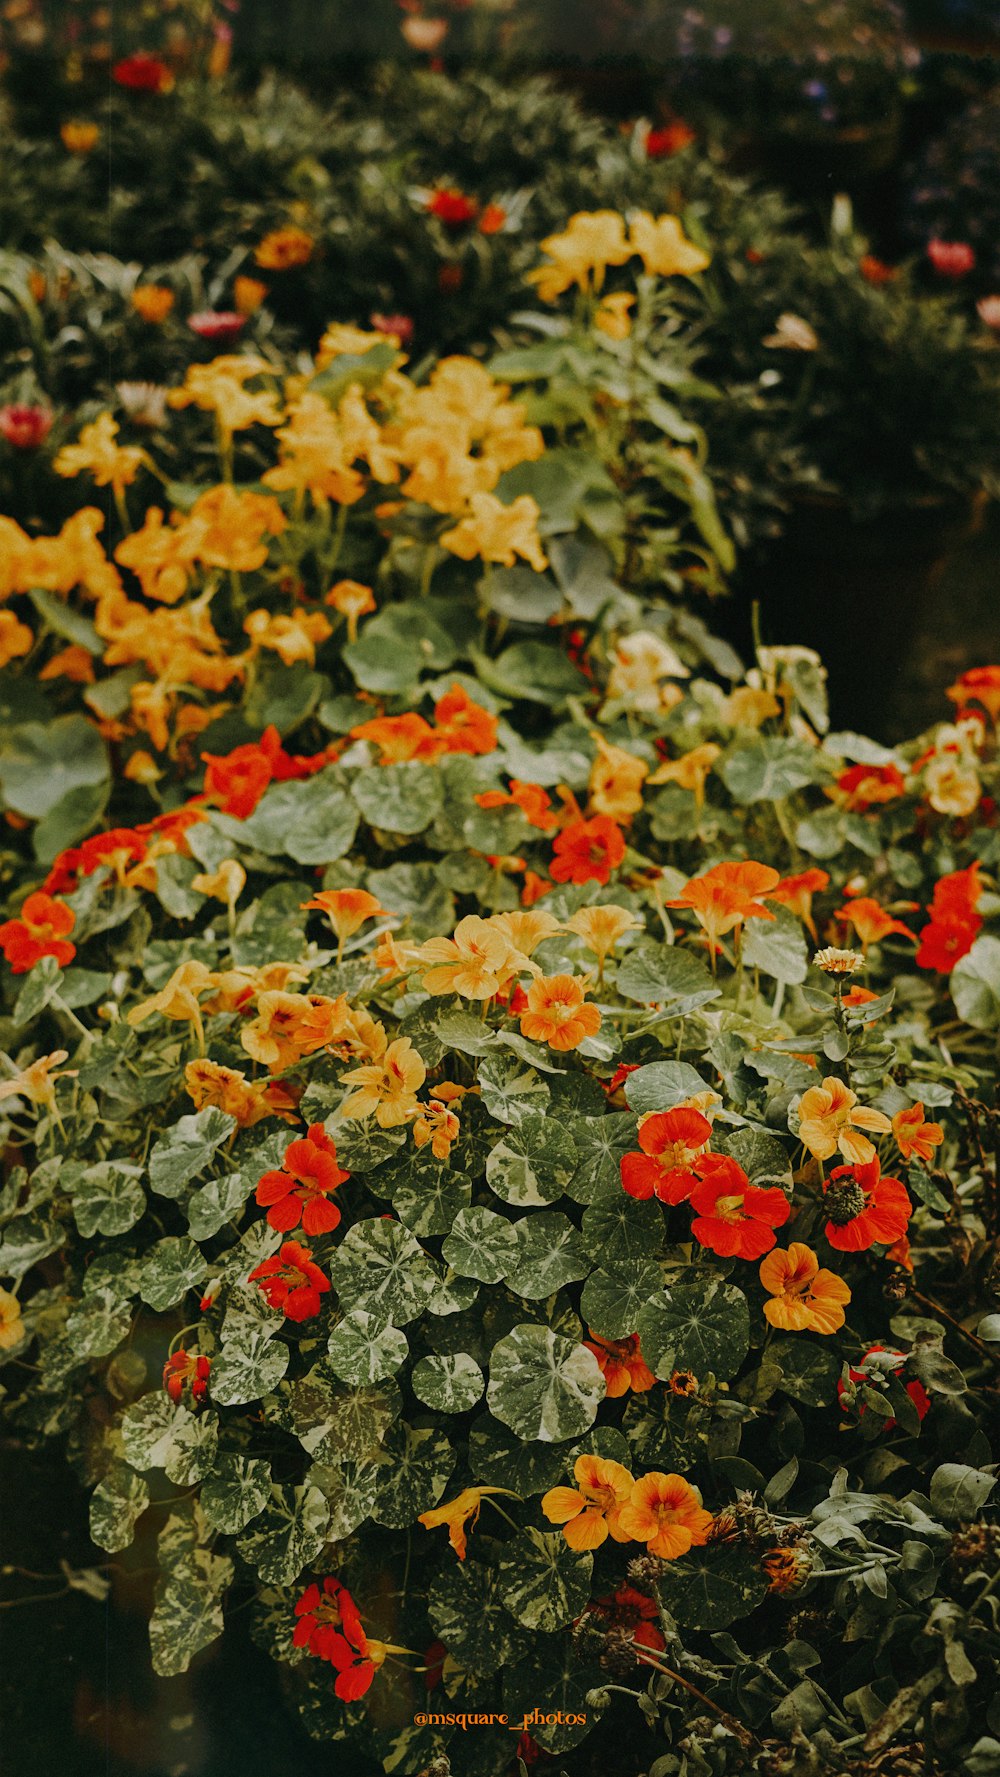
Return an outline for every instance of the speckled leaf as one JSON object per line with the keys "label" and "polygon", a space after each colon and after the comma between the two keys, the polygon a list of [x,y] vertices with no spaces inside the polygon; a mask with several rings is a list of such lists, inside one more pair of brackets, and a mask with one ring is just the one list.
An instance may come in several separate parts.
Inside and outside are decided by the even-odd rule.
{"label": "speckled leaf", "polygon": [[621,1193],[620,1168],[622,1156],[637,1147],[637,1123],[635,1115],[627,1112],[574,1119],[573,1138],[577,1152],[576,1166],[565,1187],[566,1193],[579,1203],[590,1204],[604,1197]]}
{"label": "speckled leaf", "polygon": [[[602,1711],[593,1702],[594,1691],[600,1691],[607,1675],[600,1667],[581,1662],[571,1635],[561,1634],[556,1636],[532,1637],[529,1654],[504,1669],[502,1703],[512,1722],[519,1722],[536,1709],[542,1709],[545,1716],[562,1718],[532,1726],[532,1737],[549,1752],[559,1752],[572,1748],[591,1733]],[[545,1703],[542,1707],[534,1700],[544,1694]]]}
{"label": "speckled leaf", "polygon": [[619,1188],[616,1193],[588,1207],[583,1216],[582,1231],[586,1249],[603,1270],[630,1272],[659,1253],[664,1241],[663,1209],[655,1199],[641,1201],[629,1197]]}
{"label": "speckled leaf", "polygon": [[518,1126],[526,1117],[544,1115],[550,1092],[545,1082],[533,1067],[527,1065],[515,1055],[505,1050],[487,1054],[479,1065],[478,1076],[483,1105],[495,1121]]}
{"label": "speckled leaf", "polygon": [[552,1443],[581,1435],[592,1424],[605,1393],[604,1379],[594,1357],[584,1346],[536,1324],[520,1324],[498,1342],[492,1354],[488,1398],[491,1413],[523,1438]]}
{"label": "speckled leaf", "polygon": [[516,1126],[509,1129],[489,1153],[486,1163],[486,1179],[497,1196],[513,1207],[526,1208],[552,1203],[561,1195],[572,1177],[576,1159],[576,1150],[572,1137],[557,1123],[530,1112]]}
{"label": "speckled leaf", "polygon": [[700,1379],[711,1373],[724,1380],[737,1372],[749,1350],[749,1315],[746,1297],[738,1287],[717,1281],[676,1286],[641,1311],[637,1325],[644,1357],[657,1376],[666,1381],[675,1370],[690,1370]]}
{"label": "speckled leaf", "polygon": [[440,1567],[432,1580],[428,1595],[428,1614],[434,1630],[463,1669],[477,1676],[490,1676],[527,1647],[527,1638],[515,1623],[501,1601],[495,1571],[479,1562],[467,1559],[463,1564],[453,1561]]}
{"label": "speckled leaf", "polygon": [[80,1169],[81,1175],[70,1184],[73,1202],[73,1213],[79,1232],[87,1239],[99,1233],[111,1237],[126,1233],[142,1217],[146,1204],[146,1198],[139,1181],[142,1175],[142,1167],[116,1160],[98,1162]]}
{"label": "speckled leaf", "polygon": [[103,1288],[84,1298],[83,1302],[71,1312],[66,1321],[66,1333],[75,1348],[77,1360],[107,1356],[129,1335],[132,1323],[131,1307],[128,1302],[121,1302],[116,1292],[109,1288]]}
{"label": "speckled leaf", "polygon": [[181,1117],[154,1145],[149,1160],[149,1175],[151,1187],[159,1194],[171,1198],[179,1197],[188,1183],[208,1164],[216,1150],[236,1127],[235,1119],[212,1105],[195,1114]]}
{"label": "speckled leaf", "polygon": [[233,1172],[212,1180],[192,1194],[187,1205],[189,1229],[192,1239],[203,1241],[212,1238],[240,1211],[255,1188],[255,1180],[239,1172]]}
{"label": "speckled leaf", "polygon": [[499,1566],[499,1590],[505,1606],[523,1627],[546,1634],[554,1633],[579,1616],[589,1598],[594,1555],[572,1551],[560,1531],[550,1534],[528,1529],[522,1536],[506,1545],[506,1554]]}
{"label": "speckled leaf", "polygon": [[414,1368],[410,1380],[414,1394],[426,1405],[437,1410],[452,1413],[460,1413],[470,1410],[480,1399],[486,1384],[482,1371],[473,1358],[466,1353],[456,1353],[451,1355],[424,1357]]}
{"label": "speckled leaf", "polygon": [[317,1487],[326,1500],[330,1510],[327,1538],[331,1541],[340,1541],[351,1535],[372,1513],[381,1469],[376,1462],[357,1463],[348,1462],[339,1466],[312,1463],[307,1475],[307,1484]]}
{"label": "speckled leaf", "polygon": [[754,1186],[764,1188],[779,1187],[790,1193],[792,1186],[792,1170],[790,1157],[783,1143],[775,1136],[763,1130],[746,1128],[736,1130],[725,1137],[724,1143],[718,1143],[743,1169]]}
{"label": "speckled leaf", "polygon": [[514,1226],[496,1212],[480,1207],[473,1207],[461,1211],[456,1218],[454,1228],[442,1245],[442,1254],[449,1265],[462,1276],[474,1278],[484,1283],[495,1284],[504,1278],[517,1261],[519,1246]]}
{"label": "speckled leaf", "polygon": [[199,1247],[187,1236],[171,1237],[156,1242],[148,1251],[140,1273],[140,1293],[143,1301],[158,1312],[163,1312],[179,1303],[189,1291],[208,1277],[209,1266]]}
{"label": "speckled leaf", "polygon": [[362,768],[352,778],[351,793],[365,820],[373,827],[408,835],[420,833],[433,821],[444,803],[440,776],[434,768],[417,762]]}
{"label": "speckled leaf", "polygon": [[372,1515],[376,1522],[394,1528],[403,1528],[413,1523],[419,1514],[432,1508],[442,1499],[455,1463],[455,1453],[444,1434],[435,1427],[414,1428],[399,1421],[387,1434],[383,1444],[384,1465],[381,1469]]}
{"label": "speckled leaf", "polygon": [[227,1534],[238,1534],[263,1510],[271,1494],[271,1465],[264,1459],[247,1458],[227,1453],[217,1458],[212,1475],[204,1483],[201,1493],[201,1505],[207,1522],[213,1530]]}
{"label": "speckled leaf", "polygon": [[662,1275],[659,1267],[648,1261],[638,1261],[634,1269],[621,1268],[613,1272],[598,1269],[591,1273],[584,1285],[581,1297],[580,1312],[588,1328],[600,1337],[614,1340],[624,1338],[634,1333],[640,1311],[662,1290]]}
{"label": "speckled leaf", "polygon": [[518,1261],[507,1277],[507,1287],[526,1299],[539,1300],[551,1295],[558,1289],[587,1275],[593,1266],[581,1235],[565,1216],[558,1211],[522,1217],[515,1225],[518,1241]]}
{"label": "speckled leaf", "polygon": [[709,1082],[686,1062],[656,1062],[640,1067],[626,1078],[624,1089],[626,1100],[633,1111],[641,1115],[672,1108],[685,1099],[710,1089]]}
{"label": "speckled leaf", "polygon": [[427,1256],[411,1233],[394,1222],[375,1218],[354,1224],[329,1260],[329,1274],[344,1310],[361,1307],[396,1325],[404,1325],[418,1315],[435,1288],[435,1277]]}
{"label": "speckled leaf", "polygon": [[251,1529],[243,1533],[237,1544],[240,1553],[256,1570],[264,1582],[281,1586],[290,1586],[308,1564],[315,1560],[326,1538],[330,1507],[316,1487],[289,1488],[274,1486],[269,1501]]}
{"label": "speckled leaf", "polygon": [[331,1332],[328,1343],[329,1368],[345,1382],[367,1384],[379,1382],[395,1374],[405,1361],[408,1353],[408,1344],[405,1334],[393,1326],[386,1326],[383,1319],[362,1309],[354,1309],[343,1318]]}
{"label": "speckled leaf", "polygon": [[135,1524],[149,1503],[149,1490],[144,1480],[127,1464],[116,1461],[95,1490],[90,1503],[90,1535],[99,1547],[111,1553],[116,1553],[128,1547],[133,1541]]}
{"label": "speckled leaf", "polygon": [[327,1360],[321,1360],[307,1375],[293,1385],[290,1398],[292,1428],[309,1455],[322,1462],[359,1461],[380,1444],[388,1428],[401,1410],[400,1392],[392,1381],[366,1387],[346,1388],[335,1375]]}
{"label": "speckled leaf", "polygon": [[225,1344],[219,1356],[213,1361],[210,1383],[211,1399],[223,1406],[243,1405],[259,1399],[275,1388],[285,1374],[291,1354],[288,1347],[280,1342],[271,1340],[267,1334],[256,1332],[236,1337]]}

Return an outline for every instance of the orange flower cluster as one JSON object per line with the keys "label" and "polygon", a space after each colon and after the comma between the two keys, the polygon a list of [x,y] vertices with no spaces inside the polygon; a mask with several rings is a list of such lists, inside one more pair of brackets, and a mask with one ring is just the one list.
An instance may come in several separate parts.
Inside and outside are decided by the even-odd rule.
{"label": "orange flower cluster", "polygon": [[970,950],[983,923],[977,909],[982,890],[978,862],[965,869],[940,877],[935,886],[929,912],[929,923],[922,928],[918,936],[917,966],[949,974],[956,962]]}
{"label": "orange flower cluster", "polygon": [[598,1549],[610,1536],[615,1542],[644,1542],[649,1553],[662,1559],[674,1559],[707,1542],[713,1516],[703,1508],[697,1491],[681,1476],[654,1471],[637,1480],[620,1462],[585,1454],[578,1457],[574,1465],[575,1488],[562,1486],[550,1489],[542,1498],[542,1512],[550,1522],[562,1525],[565,1541],[576,1551]]}
{"label": "orange flower cluster", "polygon": [[18,917],[0,923],[0,946],[13,974],[27,973],[43,957],[52,956],[61,968],[71,962],[76,953],[75,945],[67,937],[76,924],[72,909],[46,892],[41,891],[30,894],[23,903]]}
{"label": "orange flower cluster", "polygon": [[497,718],[473,700],[457,681],[436,703],[433,725],[415,711],[398,716],[373,718],[352,728],[349,737],[368,742],[378,749],[380,764],[393,764],[416,760],[429,762],[448,754],[464,753],[477,755],[491,753],[497,745]]}

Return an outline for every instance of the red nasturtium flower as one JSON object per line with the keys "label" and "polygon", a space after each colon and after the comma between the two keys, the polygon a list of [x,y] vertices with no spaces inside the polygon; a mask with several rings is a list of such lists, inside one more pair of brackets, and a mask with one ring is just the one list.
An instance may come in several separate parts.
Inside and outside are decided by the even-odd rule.
{"label": "red nasturtium flower", "polygon": [[578,819],[567,825],[554,841],[551,874],[556,883],[571,882],[577,885],[592,881],[605,885],[624,857],[625,849],[624,837],[619,826],[609,816],[596,816],[590,819]]}
{"label": "red nasturtium flower", "polygon": [[919,946],[915,959],[919,967],[935,970],[940,973],[949,973],[959,959],[968,953],[983,923],[977,909],[982,889],[978,874],[978,861],[967,868],[944,875],[936,883],[929,912],[931,921],[919,933]]}
{"label": "red nasturtium flower", "polygon": [[307,1648],[310,1654],[328,1662],[336,1669],[335,1694],[344,1702],[356,1701],[367,1693],[376,1673],[389,1653],[409,1651],[367,1637],[356,1604],[347,1589],[334,1576],[327,1576],[320,1586],[314,1583],[305,1590],[294,1607],[297,1621],[293,1637],[293,1646]]}
{"label": "red nasturtium flower", "polygon": [[604,1339],[588,1329],[590,1336],[583,1344],[593,1354],[604,1377],[607,1397],[612,1399],[619,1398],[628,1392],[645,1392],[655,1386],[656,1378],[642,1357],[638,1335],[632,1335],[620,1340]]}
{"label": "red nasturtium flower", "polygon": [[211,1365],[211,1360],[206,1356],[188,1352],[182,1348],[169,1357],[163,1369],[163,1385],[171,1400],[176,1404],[181,1401],[185,1386],[189,1387],[192,1400],[197,1403],[203,1399],[207,1391]]}
{"label": "red nasturtium flower", "polygon": [[790,1204],[782,1189],[753,1186],[744,1170],[729,1155],[705,1154],[696,1163],[698,1182],[690,1194],[690,1203],[697,1213],[692,1225],[692,1232],[698,1241],[720,1256],[758,1259],[776,1244],[774,1229],[784,1224],[790,1213]]}
{"label": "red nasturtium flower", "polygon": [[0,434],[11,447],[18,450],[36,450],[45,442],[53,423],[53,413],[47,408],[37,405],[15,403],[0,406]]}
{"label": "red nasturtium flower", "polygon": [[847,810],[860,811],[895,800],[905,794],[905,781],[898,767],[891,763],[884,765],[857,764],[842,772],[836,780],[836,798]]}
{"label": "red nasturtium flower", "polygon": [[349,1178],[350,1174],[338,1167],[336,1149],[321,1123],[310,1125],[306,1136],[295,1139],[285,1151],[281,1169],[266,1172],[258,1182],[255,1199],[258,1205],[267,1208],[267,1221],[272,1228],[282,1232],[291,1231],[301,1223],[304,1232],[311,1236],[331,1232],[342,1220],[339,1208],[328,1200],[330,1194]]}
{"label": "red nasturtium flower", "polygon": [[590,1607],[591,1612],[601,1617],[608,1626],[629,1631],[636,1649],[664,1650],[665,1640],[658,1626],[659,1608],[652,1598],[627,1583],[620,1585],[614,1593],[595,1600]]}
{"label": "red nasturtium flower", "polygon": [[968,243],[946,241],[934,238],[929,241],[926,248],[927,256],[936,272],[941,276],[958,279],[966,275],[974,269],[976,262],[975,250]]}
{"label": "red nasturtium flower", "polygon": [[708,1146],[712,1131],[710,1122],[699,1111],[679,1105],[671,1111],[655,1113],[645,1118],[639,1127],[638,1139],[641,1152],[623,1155],[620,1166],[622,1187],[628,1195],[641,1200],[655,1196],[662,1202],[675,1205],[688,1198],[697,1181],[693,1168]]}
{"label": "red nasturtium flower", "polygon": [[112,66],[111,77],[116,84],[126,89],[135,91],[166,92],[174,86],[174,76],[169,66],[157,57],[144,53],[136,53],[120,60]]}
{"label": "red nasturtium flower", "polygon": [[269,1306],[281,1310],[288,1319],[298,1323],[319,1313],[321,1305],[320,1296],[330,1290],[330,1281],[312,1259],[311,1249],[295,1241],[287,1241],[281,1247],[279,1253],[263,1261],[249,1275],[248,1281],[257,1283]]}
{"label": "red nasturtium flower", "polygon": [[[908,1360],[907,1354],[879,1345],[873,1345],[868,1349],[858,1366],[848,1366],[848,1381],[856,1386],[867,1385],[878,1389],[888,1377],[898,1376]],[[903,1384],[921,1422],[930,1409],[930,1399],[922,1383],[915,1378]],[[859,1420],[864,1414],[867,1406],[862,1402],[849,1402],[845,1400],[848,1390],[842,1378],[837,1380],[838,1399],[843,1409],[854,1405]],[[895,1416],[881,1420],[881,1429],[888,1432],[896,1426]]]}
{"label": "red nasturtium flower", "polygon": [[1000,664],[967,669],[946,692],[947,696],[961,707],[971,700],[977,702],[985,709],[995,724],[1000,720]]}
{"label": "red nasturtium flower", "polygon": [[71,962],[76,953],[75,945],[67,939],[75,924],[75,915],[70,907],[43,891],[36,891],[28,896],[22,905],[19,916],[0,923],[0,946],[14,974],[26,973],[43,957],[52,956],[61,967]]}
{"label": "red nasturtium flower", "polygon": [[695,132],[682,120],[678,119],[663,127],[650,129],[645,140],[645,153],[647,158],[652,159],[666,158],[678,152],[695,140]]}
{"label": "red nasturtium flower", "polygon": [[325,751],[311,757],[288,754],[282,747],[277,729],[272,724],[264,732],[259,742],[240,745],[224,756],[201,754],[206,765],[205,794],[217,802],[222,812],[245,820],[254,810],[271,782],[304,778],[323,768],[329,761]]}
{"label": "red nasturtium flower", "polygon": [[240,311],[206,310],[190,314],[187,319],[188,328],[200,338],[211,344],[219,345],[238,338],[247,325],[248,316]]}
{"label": "red nasturtium flower", "polygon": [[497,743],[497,718],[471,698],[458,683],[454,683],[448,692],[435,704],[435,732],[448,753],[487,754],[495,750]]}
{"label": "red nasturtium flower", "polygon": [[913,1206],[906,1190],[899,1180],[882,1176],[878,1156],[868,1163],[836,1167],[824,1185],[824,1207],[828,1219],[824,1231],[830,1245],[839,1251],[863,1251],[876,1244],[890,1246],[905,1235]]}
{"label": "red nasturtium flower", "polygon": [[425,209],[449,227],[457,227],[468,223],[475,219],[480,209],[476,200],[455,187],[443,187],[432,192],[426,201]]}

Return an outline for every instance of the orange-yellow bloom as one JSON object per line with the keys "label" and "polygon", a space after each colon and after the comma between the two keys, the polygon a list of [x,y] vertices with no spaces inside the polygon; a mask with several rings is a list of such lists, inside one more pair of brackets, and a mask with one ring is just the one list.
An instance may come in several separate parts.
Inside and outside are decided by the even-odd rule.
{"label": "orange-yellow bloom", "polygon": [[447,1525],[450,1545],[460,1560],[465,1560],[467,1549],[466,1526],[474,1527],[478,1519],[483,1497],[500,1495],[517,1498],[510,1490],[498,1487],[467,1487],[456,1498],[418,1516],[418,1522],[426,1528],[431,1529]]}
{"label": "orange-yellow bloom", "polygon": [[678,275],[692,275],[706,269],[710,263],[710,256],[685,236],[680,219],[675,215],[665,214],[655,218],[648,212],[638,211],[630,219],[630,249],[642,258],[644,269],[648,275],[668,277]]}
{"label": "orange-yellow bloom", "polygon": [[621,1527],[621,1515],[635,1485],[633,1475],[621,1464],[612,1460],[585,1454],[578,1457],[573,1467],[577,1488],[561,1486],[550,1489],[542,1498],[541,1508],[549,1522],[562,1525],[565,1541],[576,1551],[592,1550],[601,1546],[610,1535],[617,1542],[629,1541],[629,1535]]}
{"label": "orange-yellow bloom", "polygon": [[528,1040],[544,1042],[559,1052],[573,1050],[600,1029],[601,1013],[597,1007],[585,1001],[586,984],[567,974],[560,974],[548,978],[539,976],[527,990],[527,1008],[520,1015],[520,1031]]}
{"label": "orange-yellow bloom", "polygon": [[243,626],[253,645],[275,652],[286,667],[303,661],[311,667],[315,664],[315,651],[332,633],[330,622],[322,612],[298,611],[292,614],[274,614],[259,608],[246,618]]}
{"label": "orange-yellow bloom", "polygon": [[357,1088],[342,1102],[341,1113],[345,1118],[367,1119],[373,1115],[380,1128],[396,1128],[412,1119],[421,1109],[415,1095],[426,1079],[426,1067],[409,1038],[399,1038],[390,1044],[379,1061],[356,1069],[342,1076],[342,1084]]}
{"label": "orange-yellow bloom", "polygon": [[871,1160],[875,1152],[872,1144],[860,1130],[883,1134],[892,1128],[889,1118],[883,1113],[859,1104],[857,1094],[836,1077],[826,1077],[820,1086],[810,1087],[803,1094],[799,1104],[800,1139],[809,1152],[820,1161],[829,1159],[838,1149],[848,1162],[861,1164]]}
{"label": "orange-yellow bloom", "polygon": [[764,1304],[764,1318],[775,1328],[792,1331],[808,1330],[828,1334],[837,1331],[845,1322],[845,1305],[851,1301],[851,1291],[845,1282],[835,1274],[819,1267],[816,1255],[807,1245],[792,1241],[787,1250],[773,1249],[762,1261],[759,1270],[760,1281],[772,1299]]}
{"label": "orange-yellow bloom", "polygon": [[488,491],[476,491],[470,495],[468,516],[462,517],[455,527],[443,533],[439,540],[442,547],[467,562],[478,557],[485,561],[513,567],[519,555],[538,572],[543,572],[549,564],[538,535],[539,507],[531,495],[522,495],[506,505]]}
{"label": "orange-yellow bloom", "polygon": [[236,859],[229,858],[222,861],[215,871],[201,873],[194,877],[191,885],[194,891],[214,898],[233,908],[246,883],[246,870]]}
{"label": "orange-yellow bloom", "polygon": [[712,949],[718,948],[720,938],[750,918],[773,920],[775,916],[761,902],[780,881],[779,872],[753,860],[744,862],[725,862],[688,881],[680,895],[664,904],[671,907],[690,908],[705,931]]}
{"label": "orange-yellow bloom", "polygon": [[87,121],[69,120],[60,126],[60,135],[62,142],[68,153],[84,156],[90,153],[96,145],[99,137],[99,128],[95,123]]}
{"label": "orange-yellow bloom", "polygon": [[364,890],[350,889],[320,891],[307,902],[301,904],[303,910],[317,910],[325,915],[338,941],[338,960],[342,952],[344,943],[370,919],[384,915],[388,912],[380,904],[377,897]]}
{"label": "orange-yellow bloom", "polygon": [[531,967],[527,958],[517,951],[508,935],[499,924],[474,915],[468,915],[459,922],[452,938],[434,937],[426,941],[415,954],[420,963],[430,965],[423,976],[423,988],[433,996],[455,993],[462,997],[477,1000],[491,999],[502,990],[512,974]]}
{"label": "orange-yellow bloom", "polygon": [[429,1144],[436,1159],[446,1160],[455,1141],[460,1133],[459,1117],[439,1098],[433,1096],[426,1107],[422,1109],[413,1126],[414,1146],[421,1148]]}
{"label": "orange-yellow bloom", "polygon": [[21,1304],[15,1293],[0,1287],[0,1350],[12,1350],[20,1343],[24,1335]]}
{"label": "orange-yellow bloom", "polygon": [[156,1012],[168,1020],[190,1022],[196,1032],[200,1048],[204,1050],[204,1034],[199,997],[215,985],[216,977],[201,961],[189,960],[179,965],[161,990],[131,1009],[127,1015],[127,1022],[134,1027]]}
{"label": "orange-yellow bloom", "polygon": [[19,620],[13,611],[4,610],[0,612],[0,668],[5,667],[12,659],[28,654],[34,642],[34,636],[30,627]]}
{"label": "orange-yellow bloom", "polygon": [[703,805],[707,778],[722,750],[716,743],[707,742],[684,753],[674,760],[663,762],[649,778],[650,785],[672,782],[694,795],[696,804],[699,808]]}
{"label": "orange-yellow bloom", "polygon": [[625,825],[642,806],[642,786],[648,774],[648,766],[645,760],[605,740],[603,736],[594,733],[597,752],[591,767],[588,784],[590,811],[595,815],[608,817]]}
{"label": "orange-yellow bloom", "polygon": [[712,1523],[712,1515],[702,1507],[699,1493],[678,1474],[652,1471],[634,1484],[630,1497],[620,1515],[621,1528],[627,1539],[646,1543],[648,1552],[662,1559],[674,1559],[705,1543]]}
{"label": "orange-yellow bloom", "polygon": [[347,1001],[342,997],[335,1000],[319,995],[305,995],[275,990],[262,992],[257,999],[257,1018],[242,1029],[240,1036],[241,1045],[250,1056],[274,1071],[281,1071],[306,1056],[331,1045],[344,1028],[348,1015]]}
{"label": "orange-yellow bloom", "polygon": [[0,1101],[10,1097],[25,1098],[35,1105],[43,1105],[51,1111],[55,1111],[55,1080],[66,1077],[75,1077],[76,1069],[57,1073],[52,1071],[68,1058],[68,1050],[58,1050],[36,1060],[20,1071],[12,1078],[0,1081]]}
{"label": "orange-yellow bloom", "polygon": [[324,602],[347,619],[348,638],[352,643],[356,638],[359,617],[375,611],[376,603],[372,589],[363,583],[348,579],[337,581],[326,595]]}
{"label": "orange-yellow bloom", "polygon": [[904,1160],[908,1161],[915,1156],[928,1166],[933,1162],[934,1150],[944,1142],[944,1131],[939,1123],[925,1121],[923,1102],[918,1102],[896,1114],[892,1119],[892,1130],[899,1150]]}
{"label": "orange-yellow bloom", "polygon": [[110,412],[104,412],[82,429],[77,444],[63,446],[52,465],[56,473],[69,478],[83,471],[89,472],[98,487],[110,486],[116,498],[121,497],[123,490],[135,480],[140,467],[147,459],[143,449],[132,446],[119,446],[116,442],[119,427]]}
{"label": "orange-yellow bloom", "polygon": [[837,910],[834,917],[842,923],[852,925],[865,950],[872,943],[877,943],[890,934],[897,933],[917,941],[916,935],[911,929],[888,913],[877,901],[870,897],[858,897],[846,901],[843,907]]}
{"label": "orange-yellow bloom", "polygon": [[235,1118],[239,1128],[249,1128],[270,1117],[277,1117],[287,1122],[297,1121],[297,1093],[273,1080],[248,1081],[242,1072],[205,1059],[188,1062],[185,1071],[185,1080],[188,1092],[198,1111],[210,1104]]}
{"label": "orange-yellow bloom", "polygon": [[169,287],[155,284],[137,286],[132,293],[131,304],[134,311],[147,323],[155,325],[162,324],[168,317],[174,308],[176,300],[175,293]]}
{"label": "orange-yellow bloom", "polygon": [[263,281],[241,273],[234,279],[233,292],[233,301],[235,310],[239,315],[249,316],[257,312],[266,300],[268,293],[268,285]]}
{"label": "orange-yellow bloom", "polygon": [[575,283],[582,290],[600,291],[608,265],[624,265],[634,250],[626,239],[624,220],[616,211],[604,210],[595,212],[577,212],[570,220],[564,232],[545,237],[539,244],[551,263],[528,273],[528,281],[535,284],[541,301],[552,302]]}
{"label": "orange-yellow bloom", "polygon": [[304,230],[294,225],[288,225],[271,231],[263,237],[255,250],[254,257],[257,265],[266,270],[286,270],[307,264],[313,256],[315,245],[314,237]]}

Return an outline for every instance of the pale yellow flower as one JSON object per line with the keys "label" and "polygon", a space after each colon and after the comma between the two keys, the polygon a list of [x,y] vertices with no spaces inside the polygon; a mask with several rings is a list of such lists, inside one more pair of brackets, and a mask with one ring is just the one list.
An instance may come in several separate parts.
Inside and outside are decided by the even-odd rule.
{"label": "pale yellow flower", "polygon": [[703,805],[706,780],[722,750],[717,744],[708,742],[688,751],[675,760],[663,762],[650,777],[648,781],[652,785],[671,782],[692,793],[699,808]]}
{"label": "pale yellow flower", "polygon": [[419,1114],[420,1107],[416,1095],[426,1078],[426,1067],[409,1038],[399,1038],[390,1044],[381,1060],[356,1069],[342,1076],[342,1083],[356,1088],[342,1103],[341,1116],[351,1119],[366,1119],[374,1116],[380,1128],[398,1127]]}
{"label": "pale yellow flower", "polygon": [[859,1104],[856,1094],[836,1077],[827,1077],[820,1086],[811,1087],[803,1094],[799,1104],[799,1137],[805,1147],[818,1160],[827,1160],[839,1149],[845,1160],[852,1165],[866,1164],[876,1156],[874,1147],[861,1130],[882,1134],[889,1132],[892,1126],[889,1118],[883,1113]]}
{"label": "pale yellow flower", "polygon": [[201,873],[193,878],[191,886],[197,892],[214,898],[233,908],[247,881],[245,868],[235,859],[230,858],[222,861],[214,872]]}
{"label": "pale yellow flower", "polygon": [[538,534],[539,507],[531,495],[521,495],[507,506],[489,492],[474,492],[469,499],[469,513],[452,529],[442,534],[439,540],[443,548],[467,561],[479,556],[482,560],[512,567],[519,555],[540,573],[549,565]]}
{"label": "pale yellow flower", "polygon": [[675,215],[665,214],[655,218],[648,212],[640,211],[630,216],[630,240],[632,251],[641,256],[646,274],[657,276],[693,275],[706,269],[710,263],[710,255],[686,237],[680,219]]}
{"label": "pale yellow flower", "polygon": [[607,959],[627,932],[642,928],[643,922],[634,913],[615,904],[603,904],[581,908],[566,920],[566,928],[582,938],[587,947],[596,958],[602,971]]}
{"label": "pale yellow flower", "polygon": [[55,1110],[55,1080],[66,1077],[76,1077],[76,1069],[56,1074],[51,1071],[68,1058],[68,1051],[61,1049],[37,1059],[12,1078],[0,1081],[0,1101],[9,1097],[26,1098],[35,1105],[42,1105],[51,1110]]}

